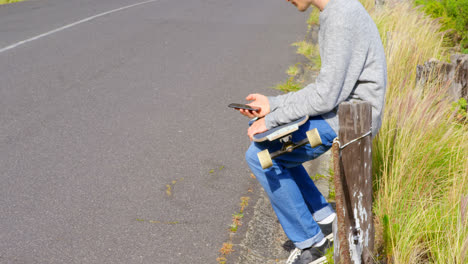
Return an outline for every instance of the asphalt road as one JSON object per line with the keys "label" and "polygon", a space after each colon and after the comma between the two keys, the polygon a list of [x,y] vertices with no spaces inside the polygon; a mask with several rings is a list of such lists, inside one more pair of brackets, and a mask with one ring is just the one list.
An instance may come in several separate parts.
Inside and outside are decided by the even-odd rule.
{"label": "asphalt road", "polygon": [[243,155],[250,142],[246,136],[247,120],[226,107],[231,102],[242,102],[249,92],[276,94],[270,87],[287,78],[284,70],[295,61],[294,49],[288,45],[303,38],[307,14],[297,12],[293,6],[282,0],[161,0],[146,3],[97,17],[36,39],[31,38],[87,18],[136,3],[129,0],[70,1],[50,0],[32,0],[0,7],[0,49],[31,40],[0,53],[0,263],[215,263],[219,248],[226,239],[231,216],[239,207],[240,197],[248,190],[249,172]]}

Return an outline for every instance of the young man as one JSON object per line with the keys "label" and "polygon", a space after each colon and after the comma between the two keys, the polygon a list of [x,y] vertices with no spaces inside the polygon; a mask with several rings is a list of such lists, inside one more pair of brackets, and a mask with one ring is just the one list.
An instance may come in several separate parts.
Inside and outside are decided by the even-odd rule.
{"label": "young man", "polygon": [[322,64],[320,72],[315,82],[301,90],[270,98],[260,94],[249,94],[246,99],[252,101],[249,105],[261,108],[258,112],[239,110],[241,114],[251,118],[256,117],[260,118],[248,128],[248,136],[252,139],[253,135],[298,119],[306,115],[310,117],[308,122],[293,134],[293,139],[298,141],[306,138],[306,131],[317,128],[321,137],[323,145],[313,148],[307,145],[275,159],[271,168],[262,170],[256,154],[268,147],[270,153],[279,149],[280,145],[269,142],[252,143],[246,154],[247,161],[252,171],[265,190],[269,197],[273,208],[286,234],[297,247],[292,253],[287,263],[317,263],[330,245],[328,240],[320,228],[326,225],[330,225],[335,217],[334,211],[317,189],[302,165],[303,162],[316,158],[330,148],[333,140],[338,134],[337,108],[341,102],[359,100],[371,102],[372,108],[373,125],[372,134],[376,135],[380,127],[386,87],[387,77],[385,56],[378,30],[375,24],[361,4],[356,0],[288,0],[300,11],[306,11],[311,4],[320,10],[319,46]]}

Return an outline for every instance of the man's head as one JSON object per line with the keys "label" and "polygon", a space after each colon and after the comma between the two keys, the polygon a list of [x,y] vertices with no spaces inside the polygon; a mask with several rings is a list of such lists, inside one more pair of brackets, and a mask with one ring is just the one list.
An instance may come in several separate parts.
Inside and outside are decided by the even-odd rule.
{"label": "man's head", "polygon": [[311,4],[312,4],[312,0],[287,0],[287,1],[292,3],[298,10],[302,12],[306,11]]}

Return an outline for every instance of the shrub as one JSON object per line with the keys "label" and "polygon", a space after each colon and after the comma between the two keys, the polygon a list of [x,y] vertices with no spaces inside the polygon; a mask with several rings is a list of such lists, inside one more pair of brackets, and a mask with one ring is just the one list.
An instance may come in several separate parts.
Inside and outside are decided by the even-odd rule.
{"label": "shrub", "polygon": [[425,12],[433,18],[439,18],[442,26],[441,29],[447,31],[446,38],[449,46],[457,45],[459,42],[461,48],[464,53],[468,53],[468,0],[415,0],[415,5],[422,5]]}

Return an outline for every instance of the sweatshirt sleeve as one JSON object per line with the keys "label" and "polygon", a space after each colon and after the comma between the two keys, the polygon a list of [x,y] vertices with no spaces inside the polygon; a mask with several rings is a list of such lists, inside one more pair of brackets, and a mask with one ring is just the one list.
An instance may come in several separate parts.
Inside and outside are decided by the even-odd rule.
{"label": "sweatshirt sleeve", "polygon": [[271,112],[265,118],[267,128],[270,129],[279,125],[291,122],[307,115],[311,116],[315,116],[327,113],[331,111],[350,96],[356,84],[365,62],[368,46],[368,41],[359,38],[355,32],[357,25],[351,25],[345,20],[334,20],[327,25],[323,32],[324,36],[320,45],[320,51],[322,63],[320,72],[315,83],[310,84],[301,90],[274,97],[269,97]]}

